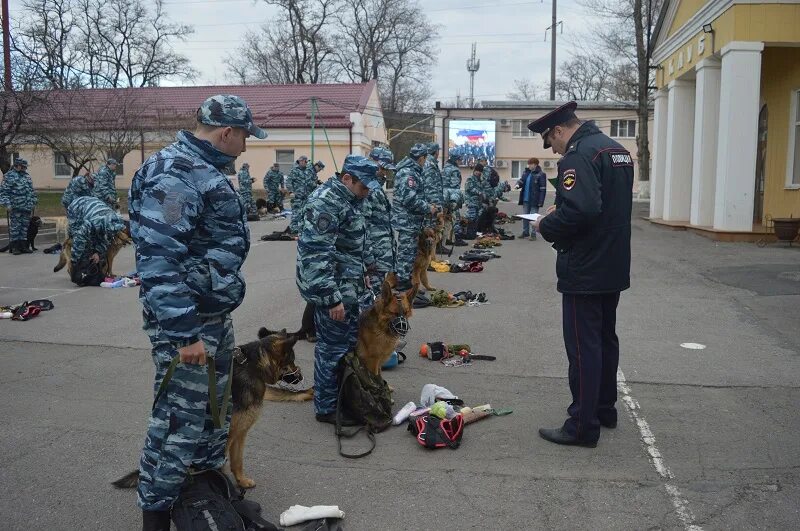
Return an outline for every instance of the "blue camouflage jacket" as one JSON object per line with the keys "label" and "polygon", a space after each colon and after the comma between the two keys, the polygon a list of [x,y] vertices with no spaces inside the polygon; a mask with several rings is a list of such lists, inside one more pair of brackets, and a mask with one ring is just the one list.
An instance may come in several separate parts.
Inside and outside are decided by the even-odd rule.
{"label": "blue camouflage jacket", "polygon": [[452,203],[455,203],[456,208],[459,208],[464,202],[463,193],[461,189],[462,177],[460,169],[455,165],[449,162],[447,162],[442,173],[442,177],[445,201]]}
{"label": "blue camouflage jacket", "polygon": [[479,209],[487,201],[486,188],[482,177],[476,177],[473,172],[467,179],[465,185],[465,201],[468,207]]}
{"label": "blue camouflage jacket", "polygon": [[424,186],[426,199],[431,204],[436,204],[442,206],[444,201],[443,182],[443,177],[438,165],[438,161],[431,154],[426,160],[425,167],[423,173]]}
{"label": "blue camouflage jacket", "polygon": [[365,219],[366,227],[365,265],[370,269],[383,272],[390,272],[394,269],[395,247],[391,218],[391,206],[383,188],[371,191],[362,204],[361,209]]}
{"label": "blue camouflage jacket", "polygon": [[90,186],[85,176],[79,175],[80,176],[73,177],[67,186],[61,200],[62,205],[66,208],[68,208],[72,201],[79,197],[89,196],[93,196],[93,186]]}
{"label": "blue camouflage jacket", "polygon": [[277,194],[283,186],[283,176],[280,171],[270,170],[264,175],[263,182],[264,188],[268,194]]}
{"label": "blue camouflage jacket", "polygon": [[304,300],[323,308],[332,308],[341,302],[347,305],[357,305],[359,296],[364,288],[364,262],[365,228],[364,217],[360,209],[360,201],[337,177],[332,177],[309,196],[298,243],[296,270],[296,283]]}
{"label": "blue camouflage jacket", "polygon": [[395,230],[407,230],[418,231],[422,225],[425,216],[430,213],[430,205],[426,199],[421,166],[414,160],[406,156],[397,166],[392,211],[392,222]]}
{"label": "blue camouflage jacket", "polygon": [[134,175],[129,193],[129,207],[131,234],[135,244],[137,269],[142,281],[140,296],[146,317],[151,316],[157,320],[165,336],[178,347],[198,341],[203,318],[227,315],[241,304],[245,294],[245,282],[240,270],[249,251],[250,235],[246,219],[247,211],[229,180],[221,171],[233,158],[217,150],[208,142],[197,139],[190,131],[180,131],[176,142],[150,157]]}
{"label": "blue camouflage jacket", "polygon": [[74,263],[78,262],[85,254],[95,252],[103,256],[107,252],[116,234],[123,229],[125,225],[123,220],[107,203],[93,196],[82,196],[75,199],[68,205],[67,212],[69,227],[69,234],[72,241],[71,260]]}
{"label": "blue camouflage jacket", "polygon": [[295,164],[288,177],[287,183],[291,191],[294,193],[295,199],[302,200],[306,200],[316,187],[317,175],[309,165],[304,169],[297,164]]}
{"label": "blue camouflage jacket", "polygon": [[95,181],[93,192],[94,196],[104,201],[108,201],[113,202],[117,200],[117,196],[115,183],[116,175],[108,166],[104,166],[94,175],[94,183]]}
{"label": "blue camouflage jacket", "polygon": [[240,195],[250,194],[252,197],[252,178],[248,169],[240,169],[237,175],[239,186],[239,191]]}
{"label": "blue camouflage jacket", "polygon": [[31,177],[28,173],[24,171],[20,172],[13,169],[6,173],[0,185],[0,205],[7,207],[13,210],[26,211],[31,212],[38,202],[38,198],[34,190]]}

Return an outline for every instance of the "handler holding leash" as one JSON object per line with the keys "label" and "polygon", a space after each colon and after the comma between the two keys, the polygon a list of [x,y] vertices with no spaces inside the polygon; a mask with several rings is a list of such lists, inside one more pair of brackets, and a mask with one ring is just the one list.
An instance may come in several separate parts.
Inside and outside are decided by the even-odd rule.
{"label": "handler holding leash", "polygon": [[615,329],[617,307],[621,292],[630,286],[632,188],[633,184],[633,162],[629,152],[601,132],[593,122],[582,123],[575,115],[576,103],[571,101],[528,125],[531,131],[541,134],[545,147],[564,157],[558,162],[558,184],[554,209],[533,225],[558,252],[557,261],[558,291],[562,293],[563,335],[569,363],[569,382],[573,401],[568,409],[569,417],[560,429],[539,429],[540,437],[557,444],[596,447],[601,427],[615,428],[617,424],[617,398],[616,377],[619,359],[619,344]]}
{"label": "handler holding leash", "polygon": [[[207,99],[198,110],[196,132],[179,131],[176,142],[150,157],[135,174],[129,193],[131,234],[136,246],[136,265],[142,281],[140,299],[143,305],[144,329],[152,342],[152,356],[156,368],[155,389],[159,388],[176,356],[180,358],[163,393],[157,393],[140,462],[138,504],[143,510],[144,530],[167,531],[170,526],[170,509],[186,479],[190,466],[199,471],[223,467],[230,419],[230,407],[212,407],[216,396],[224,406],[235,342],[230,314],[244,300],[245,283],[240,270],[249,250],[249,232],[244,205],[222,170],[244,151],[247,137],[266,138],[266,132],[254,125],[251,111],[240,97],[220,94]],[[210,385],[209,369],[214,368],[216,385]]]}

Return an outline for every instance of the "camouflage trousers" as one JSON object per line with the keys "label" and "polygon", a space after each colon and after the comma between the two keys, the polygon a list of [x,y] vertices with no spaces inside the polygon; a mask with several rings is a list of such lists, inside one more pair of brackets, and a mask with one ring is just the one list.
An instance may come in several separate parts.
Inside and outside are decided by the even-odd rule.
{"label": "camouflage trousers", "polygon": [[[231,412],[230,402],[222,429],[215,429],[209,411],[208,374],[206,365],[193,365],[178,363],[166,389],[150,416],[147,435],[140,462],[140,473],[138,489],[138,505],[144,510],[157,511],[169,509],[177,497],[191,467],[197,470],[216,469],[223,467]],[[229,375],[232,353],[235,345],[232,324],[230,316],[205,320],[200,334],[208,355],[215,357],[218,404],[221,404]],[[154,386],[154,396],[174,356],[178,355],[177,349],[166,339],[155,319],[146,317],[144,327],[153,347],[152,355],[156,371]]]}
{"label": "camouflage trousers", "polygon": [[248,192],[241,192],[240,190],[240,195],[243,206],[246,212],[249,214],[255,213],[255,203],[253,199],[252,191]]}
{"label": "camouflage trousers", "polygon": [[268,204],[278,206],[283,211],[283,196],[278,189],[274,190],[267,190],[267,200]]}
{"label": "camouflage trousers", "polygon": [[298,234],[302,230],[304,211],[305,209],[306,199],[293,197],[291,201],[292,213],[291,221],[289,226],[290,232]]}
{"label": "camouflage trousers", "polygon": [[395,261],[395,270],[398,280],[398,287],[401,289],[408,289],[411,284],[411,277],[414,263],[417,253],[420,230],[418,227],[413,229],[403,229],[397,231],[397,251]]}
{"label": "camouflage trousers", "polygon": [[483,208],[481,204],[468,204],[467,206],[466,219],[471,222],[476,221],[480,216],[483,211]]}
{"label": "camouflage trousers", "polygon": [[317,337],[315,348],[314,381],[314,409],[317,414],[326,414],[336,411],[339,386],[338,378],[339,362],[344,355],[355,350],[357,341],[359,308],[357,303],[345,302],[345,321],[336,321],[331,318],[328,309],[315,306],[315,322]]}
{"label": "camouflage trousers", "polygon": [[27,241],[27,233],[33,211],[26,211],[14,209],[9,213],[9,241]]}
{"label": "camouflage trousers", "polygon": [[388,272],[386,271],[368,271],[367,275],[369,279],[370,283],[370,290],[373,294],[375,299],[381,295],[382,286]]}

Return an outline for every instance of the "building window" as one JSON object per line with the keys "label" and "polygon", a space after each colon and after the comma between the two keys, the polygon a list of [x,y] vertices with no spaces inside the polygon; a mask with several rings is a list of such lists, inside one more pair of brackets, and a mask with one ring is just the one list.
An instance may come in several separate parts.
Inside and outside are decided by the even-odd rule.
{"label": "building window", "polygon": [[786,188],[800,188],[800,90],[795,90],[792,94],[792,99],[790,113],[789,150],[787,164],[787,169]]}
{"label": "building window", "polygon": [[614,138],[636,138],[636,120],[611,120],[610,136]]}
{"label": "building window", "polygon": [[527,128],[529,121],[525,120],[512,120],[512,137],[526,138],[534,136],[534,133]]}
{"label": "building window", "polygon": [[54,152],[54,173],[56,178],[72,178],[72,168],[66,164],[67,158],[64,153]]}
{"label": "building window", "polygon": [[511,162],[511,179],[520,179],[524,172],[527,167],[527,160],[516,160]]}
{"label": "building window", "polygon": [[279,165],[279,169],[282,174],[287,175],[291,170],[293,166],[295,161],[294,150],[276,150],[276,161]]}

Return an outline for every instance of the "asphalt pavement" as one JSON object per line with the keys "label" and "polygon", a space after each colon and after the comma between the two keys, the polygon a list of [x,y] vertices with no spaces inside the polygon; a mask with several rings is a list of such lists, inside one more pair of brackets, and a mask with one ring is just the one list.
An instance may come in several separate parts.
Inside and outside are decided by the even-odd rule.
{"label": "asphalt pavement", "polygon": [[[476,529],[795,529],[800,515],[800,424],[798,380],[800,373],[800,250],[779,245],[721,244],[684,232],[674,232],[634,219],[632,288],[621,297],[617,327],[621,345],[620,422],[616,430],[603,430],[597,449],[558,447],[539,438],[536,429],[561,425],[569,399],[561,329],[560,296],[555,289],[555,254],[545,241],[506,241],[482,273],[430,274],[433,285],[452,291],[485,292],[491,304],[453,309],[415,309],[406,349],[409,361],[383,375],[394,388],[397,406],[418,398],[424,383],[443,384],[471,405],[490,403],[514,412],[467,426],[460,449],[424,450],[402,426],[379,434],[374,454],[356,461],[339,457],[332,426],[315,422],[311,404],[268,403],[248,438],[244,468],[258,484],[247,496],[259,502],[272,522],[290,505],[338,505],[347,513],[342,525],[347,530]],[[50,297],[56,308],[28,322],[0,321],[0,528],[12,530],[136,530],[141,525],[133,491],[114,490],[109,483],[136,466],[152,398],[153,368],[135,289],[76,288],[64,273],[51,272],[56,258],[40,253],[22,256],[0,255],[0,305]],[[248,283],[247,297],[233,315],[237,342],[253,340],[260,326],[298,328],[303,307],[295,285],[295,242],[258,242],[260,235],[285,227],[286,221],[251,222],[253,244],[244,269]],[[497,361],[452,368],[416,356],[421,342],[469,343],[475,352],[497,356]],[[313,375],[313,345],[301,341],[296,348],[298,362],[307,378]],[[115,263],[118,274],[134,269],[133,250],[124,249]],[[705,349],[683,349],[682,343],[700,343]],[[518,235],[521,223],[505,226]]]}

